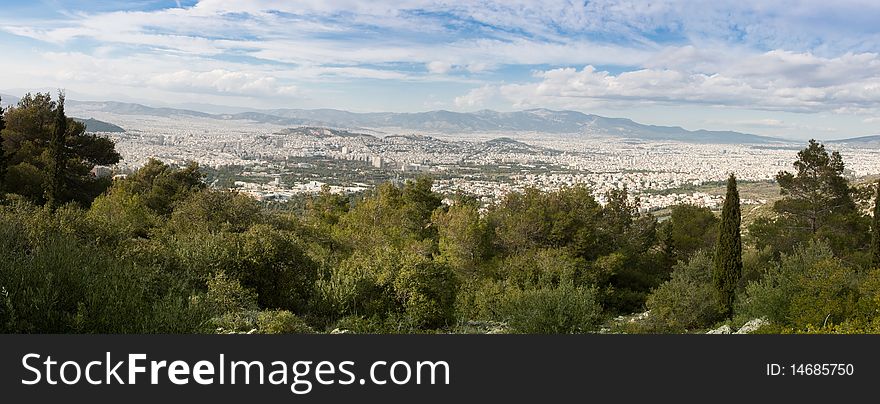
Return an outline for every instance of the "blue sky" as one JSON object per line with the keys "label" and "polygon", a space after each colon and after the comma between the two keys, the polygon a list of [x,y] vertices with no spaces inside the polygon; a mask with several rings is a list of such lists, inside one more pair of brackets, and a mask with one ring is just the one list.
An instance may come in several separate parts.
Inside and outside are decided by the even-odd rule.
{"label": "blue sky", "polygon": [[514,110],[538,107],[573,110],[632,119],[648,124],[679,125],[689,129],[729,129],[784,137],[829,139],[880,133],[880,2],[867,0],[833,1],[620,1],[564,1],[318,0],[296,1],[269,0],[93,1],[56,0],[0,1],[0,91],[7,93],[64,88],[74,99],[137,101],[159,106],[195,103],[260,108],[335,108],[357,111]]}

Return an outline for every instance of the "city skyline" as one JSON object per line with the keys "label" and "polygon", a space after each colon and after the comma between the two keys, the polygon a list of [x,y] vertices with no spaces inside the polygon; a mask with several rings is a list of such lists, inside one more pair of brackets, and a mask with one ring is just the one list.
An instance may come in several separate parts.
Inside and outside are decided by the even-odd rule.
{"label": "city skyline", "polygon": [[254,108],[333,108],[363,112],[413,112],[442,109],[465,112],[486,109],[506,111],[534,108],[567,109],[629,119],[648,124],[679,126],[689,129],[729,130],[795,139],[856,137],[880,133],[880,30],[874,22],[880,18],[880,5],[852,0],[828,5],[818,2],[652,2],[597,1],[574,5],[567,2],[503,2],[381,1],[364,4],[344,1],[302,2],[204,0],[200,1],[46,1],[5,4],[6,13],[0,19],[0,51],[9,56],[0,62],[0,90],[6,93],[64,88],[72,99],[133,101],[155,105],[224,105]]}

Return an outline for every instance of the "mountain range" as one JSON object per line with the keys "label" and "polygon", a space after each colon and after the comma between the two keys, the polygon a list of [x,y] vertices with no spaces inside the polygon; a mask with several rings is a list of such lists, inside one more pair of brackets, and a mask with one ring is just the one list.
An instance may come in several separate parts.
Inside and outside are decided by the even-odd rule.
{"label": "mountain range", "polygon": [[835,140],[826,142],[826,143],[839,144],[845,144],[851,146],[855,146],[870,147],[875,148],[880,147],[880,135],[871,135],[867,136],[857,137],[852,138]]}
{"label": "mountain range", "polygon": [[[457,112],[442,110],[413,113],[378,112],[372,113],[358,113],[333,109],[276,109],[214,114],[190,109],[163,107],[152,107],[140,104],[110,101],[82,101],[68,100],[68,107],[82,115],[91,111],[127,115],[142,115],[168,117],[193,117],[226,120],[245,120],[287,126],[318,126],[356,130],[366,129],[436,133],[465,133],[476,132],[489,133],[534,132],[576,135],[604,136],[655,141],[677,141],[695,143],[730,144],[760,144],[791,143],[785,139],[731,131],[689,130],[676,126],[662,126],[642,124],[625,118],[613,118],[567,110],[533,109],[510,112],[484,110],[473,112]],[[17,103],[17,97],[3,95],[3,104]]]}
{"label": "mountain range", "polygon": [[546,109],[533,109],[511,112],[484,110],[473,112],[456,112],[443,110],[413,113],[396,113],[390,112],[360,113],[331,109],[275,109],[223,114],[214,114],[186,109],[151,107],[139,104],[117,102],[69,101],[71,107],[116,114],[171,117],[182,116],[229,120],[244,120],[288,126],[322,126],[335,128],[358,129],[362,128],[408,130],[420,132],[449,133],[482,132],[486,133],[533,132],[565,134],[583,134],[637,139],[729,144],[740,143],[754,144],[787,143],[784,139],[731,131],[687,130],[680,127],[645,125],[623,118],[611,118],[574,111],[558,111]]}

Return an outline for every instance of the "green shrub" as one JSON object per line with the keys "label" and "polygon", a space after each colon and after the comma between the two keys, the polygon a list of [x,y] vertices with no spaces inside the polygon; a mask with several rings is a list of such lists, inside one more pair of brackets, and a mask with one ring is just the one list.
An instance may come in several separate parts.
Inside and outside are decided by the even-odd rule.
{"label": "green shrub", "polygon": [[598,302],[596,289],[592,287],[578,287],[566,283],[554,288],[546,288],[523,290],[513,288],[506,291],[500,303],[500,315],[510,326],[514,332],[532,334],[560,334],[590,332],[596,330],[602,318],[602,308]]}
{"label": "green shrub", "polygon": [[431,329],[445,326],[453,323],[457,285],[455,275],[448,265],[436,262],[428,258],[414,257],[405,262],[395,280],[394,285],[397,296],[402,299],[404,311],[414,327]]}
{"label": "green shrub", "polygon": [[300,318],[287,310],[242,310],[244,311],[229,312],[213,318],[206,323],[208,331],[220,334],[234,334],[238,333],[259,334],[307,334],[315,332]]}
{"label": "green shrub", "polygon": [[740,299],[737,306],[737,320],[744,320],[763,317],[778,324],[796,329],[805,329],[810,326],[821,327],[843,323],[855,313],[858,296],[858,280],[856,271],[846,265],[835,257],[827,242],[811,242],[794,249],[792,254],[783,256],[780,263],[771,269],[760,280],[751,282],[747,285],[744,298]]}
{"label": "green shrub", "polygon": [[716,291],[712,283],[712,275],[713,265],[712,258],[706,251],[700,251],[691,257],[687,263],[681,262],[675,265],[671,279],[654,290],[648,298],[647,305],[650,315],[646,323],[647,331],[658,332],[682,332],[711,326],[723,317]]}
{"label": "green shrub", "polygon": [[257,294],[251,290],[244,288],[238,280],[230,277],[222,270],[207,280],[207,293],[201,296],[197,296],[194,300],[197,304],[203,307],[205,311],[215,316],[232,312],[249,311],[257,310]]}
{"label": "green shrub", "polygon": [[280,310],[259,311],[256,321],[258,332],[262,334],[307,334],[314,333],[314,330],[306,324],[304,320],[288,311]]}

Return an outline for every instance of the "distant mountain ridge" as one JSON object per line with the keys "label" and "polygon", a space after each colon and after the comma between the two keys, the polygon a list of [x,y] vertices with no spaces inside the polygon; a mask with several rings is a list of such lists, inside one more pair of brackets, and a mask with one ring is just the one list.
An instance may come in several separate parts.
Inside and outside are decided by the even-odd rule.
{"label": "distant mountain ridge", "polygon": [[828,141],[825,143],[848,144],[880,144],[880,135],[870,135],[864,136],[851,138]]}
{"label": "distant mountain ridge", "polygon": [[86,128],[86,132],[106,132],[119,133],[124,132],[126,130],[116,125],[91,118],[86,119],[78,118],[72,118],[76,121],[80,122],[84,124]]}
{"label": "distant mountain ridge", "polygon": [[534,109],[510,112],[483,110],[471,113],[442,110],[413,113],[394,113],[390,112],[360,113],[331,109],[278,109],[226,114],[211,114],[192,110],[171,108],[156,108],[137,104],[117,102],[91,102],[69,101],[71,106],[88,110],[127,115],[145,115],[169,117],[182,116],[229,120],[245,120],[289,126],[320,126],[351,129],[366,128],[390,128],[423,132],[452,133],[485,132],[535,132],[578,135],[610,136],[643,140],[701,143],[734,144],[742,143],[751,144],[790,143],[784,139],[730,131],[688,130],[678,127],[649,125],[641,124],[625,118],[611,118],[574,111],[560,111],[545,109]]}

